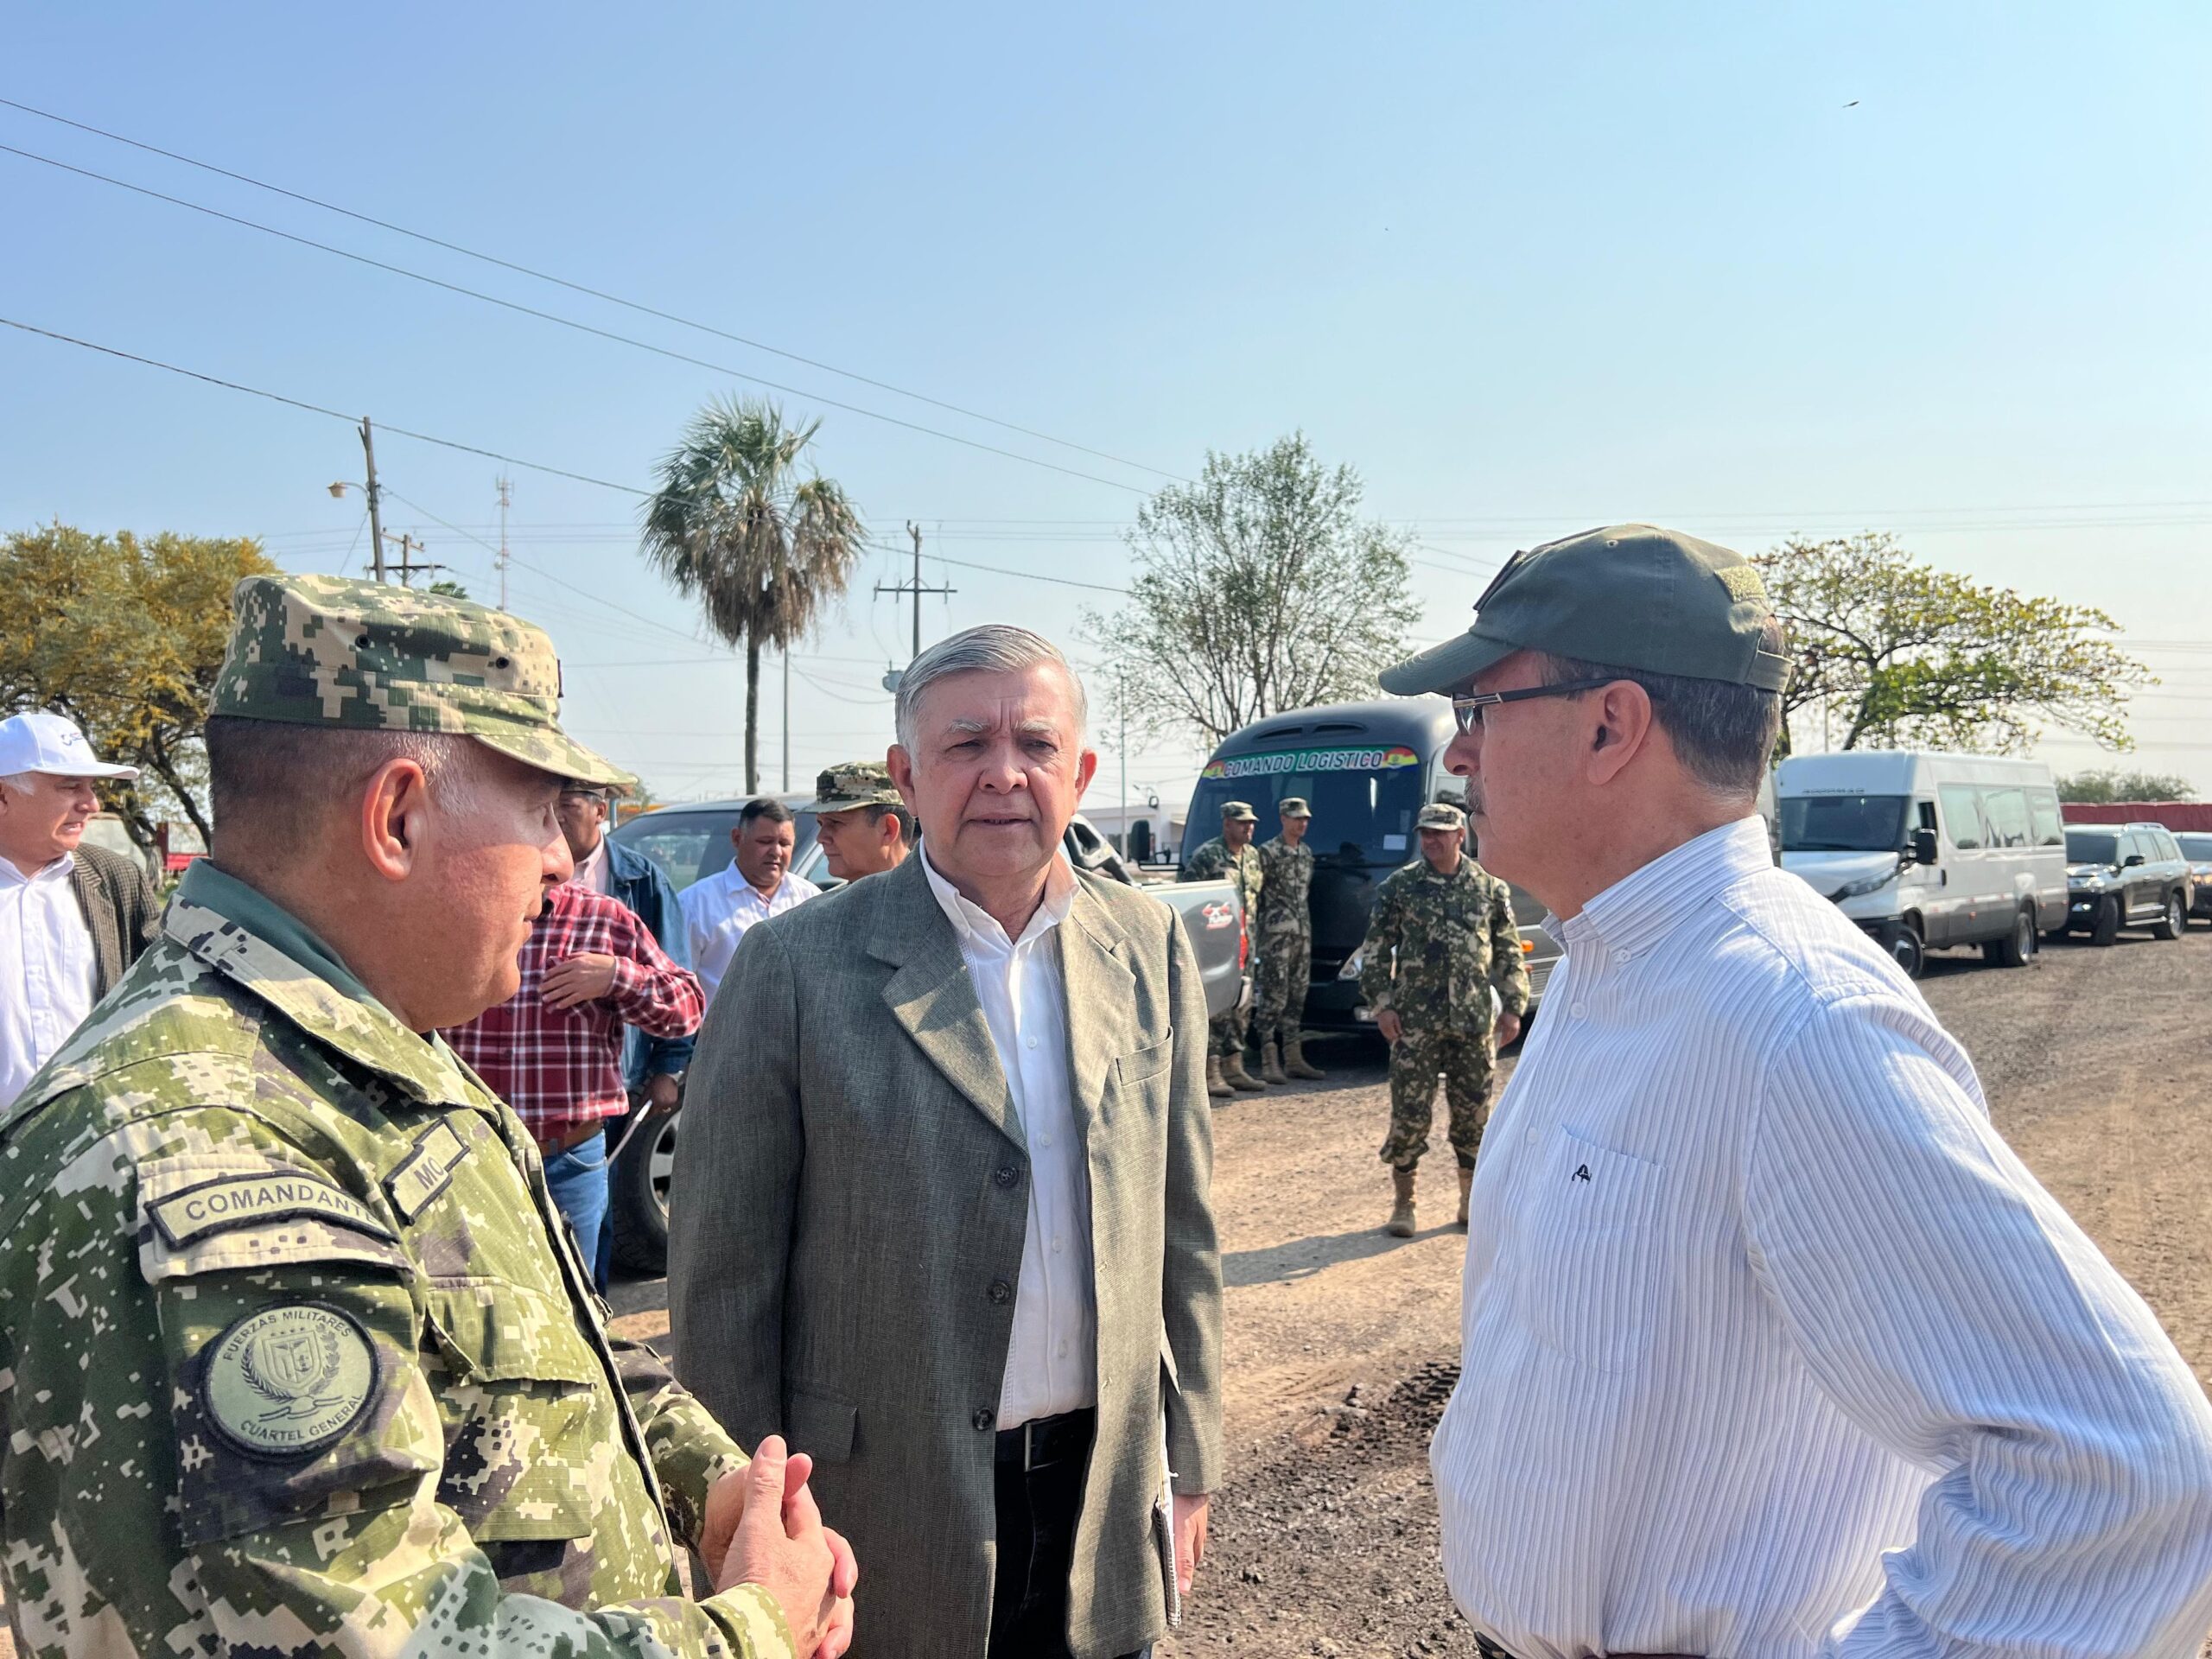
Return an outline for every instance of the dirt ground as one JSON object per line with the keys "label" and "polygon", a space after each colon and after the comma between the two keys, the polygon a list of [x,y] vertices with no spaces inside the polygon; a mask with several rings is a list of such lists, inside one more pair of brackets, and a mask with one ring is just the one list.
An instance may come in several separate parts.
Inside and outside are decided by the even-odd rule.
{"label": "dirt ground", "polygon": [[[1436,1157],[1421,1194],[1421,1235],[1400,1243],[1376,1230],[1389,1211],[1389,1180],[1375,1156],[1388,1113],[1379,1050],[1349,1039],[1313,1046],[1331,1079],[1226,1103],[1217,1114],[1216,1200],[1225,1254],[1229,1480],[1213,1505],[1212,1549],[1173,1653],[1180,1656],[1472,1656],[1476,1647],[1442,1585],[1426,1444],[1455,1376],[1462,1236],[1451,1227],[1449,1160]],[[2034,969],[1999,971],[1967,953],[1934,957],[1923,988],[1938,1014],[1974,1056],[2001,1132],[2157,1310],[2200,1378],[2212,1381],[2212,936],[2198,930],[2177,944],[2131,937],[2106,950],[2075,943],[2048,948]],[[624,1327],[643,1336],[665,1332],[658,1283],[620,1287]]]}

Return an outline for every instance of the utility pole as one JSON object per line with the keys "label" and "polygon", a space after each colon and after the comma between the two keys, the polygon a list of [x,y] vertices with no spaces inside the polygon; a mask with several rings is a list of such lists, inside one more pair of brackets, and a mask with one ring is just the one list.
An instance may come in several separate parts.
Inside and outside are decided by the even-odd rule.
{"label": "utility pole", "polygon": [[499,582],[499,608],[504,612],[508,606],[507,574],[509,560],[507,540],[507,514],[511,501],[512,482],[503,475],[495,480],[500,518],[500,540],[496,562]]}
{"label": "utility pole", "polygon": [[1120,728],[1117,749],[1119,758],[1120,794],[1121,850],[1126,860],[1131,843],[1128,812],[1126,674],[1125,667],[1116,664],[1117,702]]}
{"label": "utility pole", "polygon": [[914,601],[912,624],[912,657],[918,657],[921,650],[920,600],[925,594],[950,594],[958,591],[950,587],[926,588],[923,585],[921,563],[922,533],[918,524],[910,520],[906,525],[913,544],[913,572],[911,583],[877,584],[874,591],[877,594],[912,594]]}
{"label": "utility pole", "polygon": [[391,568],[397,572],[402,586],[411,586],[411,575],[418,572],[429,572],[445,569],[442,564],[414,562],[411,556],[416,550],[427,552],[426,544],[412,537],[410,534],[404,534],[396,539],[401,550],[400,557]]}
{"label": "utility pole", "polygon": [[364,445],[366,465],[366,490],[372,550],[372,569],[375,580],[380,582],[387,580],[383,550],[384,538],[381,528],[379,493],[374,461],[371,420],[364,416],[358,429]]}
{"label": "utility pole", "polygon": [[791,652],[787,642],[783,652],[782,736],[782,790],[787,793],[791,791]]}

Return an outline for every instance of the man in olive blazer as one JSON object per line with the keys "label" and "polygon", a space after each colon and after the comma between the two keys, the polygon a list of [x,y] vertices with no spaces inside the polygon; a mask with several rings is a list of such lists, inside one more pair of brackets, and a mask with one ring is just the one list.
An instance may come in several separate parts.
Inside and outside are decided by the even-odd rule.
{"label": "man in olive blazer", "polygon": [[[778,1431],[813,1458],[820,1502],[848,1528],[861,1570],[854,1653],[864,1659],[982,1656],[1007,1649],[1005,1583],[1047,1548],[1024,1536],[1022,1562],[1005,1559],[1007,1434],[998,1419],[1016,1334],[1016,1284],[1050,1278],[1033,1255],[1031,1176],[1048,1157],[1024,1120],[939,884],[957,868],[982,871],[974,891],[996,917],[994,880],[1029,881],[1031,842],[1051,860],[1094,753],[1060,807],[1060,784],[1021,757],[947,802],[952,764],[925,760],[918,789],[903,753],[933,710],[964,731],[1006,705],[1017,731],[971,740],[1036,747],[1034,706],[994,696],[988,665],[1036,638],[1008,628],[935,646],[909,671],[892,769],[923,823],[923,856],[760,924],[742,944],[700,1033],[671,1205],[671,1318],[680,1375],[740,1440]],[[1185,1569],[1203,1548],[1205,1499],[1220,1479],[1220,1277],[1210,1200],[1211,1128],[1204,1082],[1207,1014],[1195,958],[1173,912],[1154,897],[1107,879],[1075,874],[1063,860],[1005,913],[1005,939],[1019,938],[1038,898],[1062,907],[1055,946],[1065,998],[1067,1100],[1080,1142],[1096,1305],[1096,1424],[1065,1549],[1065,1650],[1081,1659],[1113,1659],[1147,1649],[1167,1625],[1162,1457],[1173,1469]],[[1032,682],[1071,676],[1055,653]]]}

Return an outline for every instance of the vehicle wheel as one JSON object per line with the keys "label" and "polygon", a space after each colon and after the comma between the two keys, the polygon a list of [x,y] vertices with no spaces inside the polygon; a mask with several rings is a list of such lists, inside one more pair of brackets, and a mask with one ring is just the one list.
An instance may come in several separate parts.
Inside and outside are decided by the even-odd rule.
{"label": "vehicle wheel", "polygon": [[656,1277],[666,1273],[669,1240],[668,1198],[681,1109],[638,1127],[609,1172],[611,1217],[614,1230],[613,1256],[615,1262],[632,1272]]}
{"label": "vehicle wheel", "polygon": [[2028,911],[2017,913],[2012,931],[2005,939],[1986,942],[1983,947],[1986,960],[1993,965],[2007,968],[2018,968],[2028,965],[2036,955],[2037,934],[2033,916]]}
{"label": "vehicle wheel", "polygon": [[2121,920],[2120,900],[2116,896],[2108,895],[2103,900],[2096,914],[2090,937],[2092,944],[2108,947],[2115,942]]}
{"label": "vehicle wheel", "polygon": [[2170,893],[2166,899],[2164,910],[2160,919],[2152,925],[2152,931],[2155,938],[2163,940],[2175,940],[2181,938],[2186,925],[2186,913],[2181,896],[2177,893]]}
{"label": "vehicle wheel", "polygon": [[1907,920],[1899,925],[1889,943],[1893,958],[1910,979],[1919,979],[1924,971],[1925,954],[1923,940],[1916,925]]}

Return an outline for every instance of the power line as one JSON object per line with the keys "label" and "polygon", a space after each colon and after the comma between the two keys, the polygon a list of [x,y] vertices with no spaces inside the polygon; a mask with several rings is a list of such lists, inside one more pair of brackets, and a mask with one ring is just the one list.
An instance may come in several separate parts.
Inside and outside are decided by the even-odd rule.
{"label": "power line", "polygon": [[778,382],[727,365],[451,282],[10,145],[0,144],[0,151],[419,283],[575,331],[741,380],[788,395],[1038,467],[1140,495],[1151,493],[1141,486],[1106,478]]}
{"label": "power line", "polygon": [[0,98],[2,105],[149,153],[566,289],[735,343],[1068,449],[1185,483],[1180,475],[849,370],[539,270],[179,153],[11,99]]}

